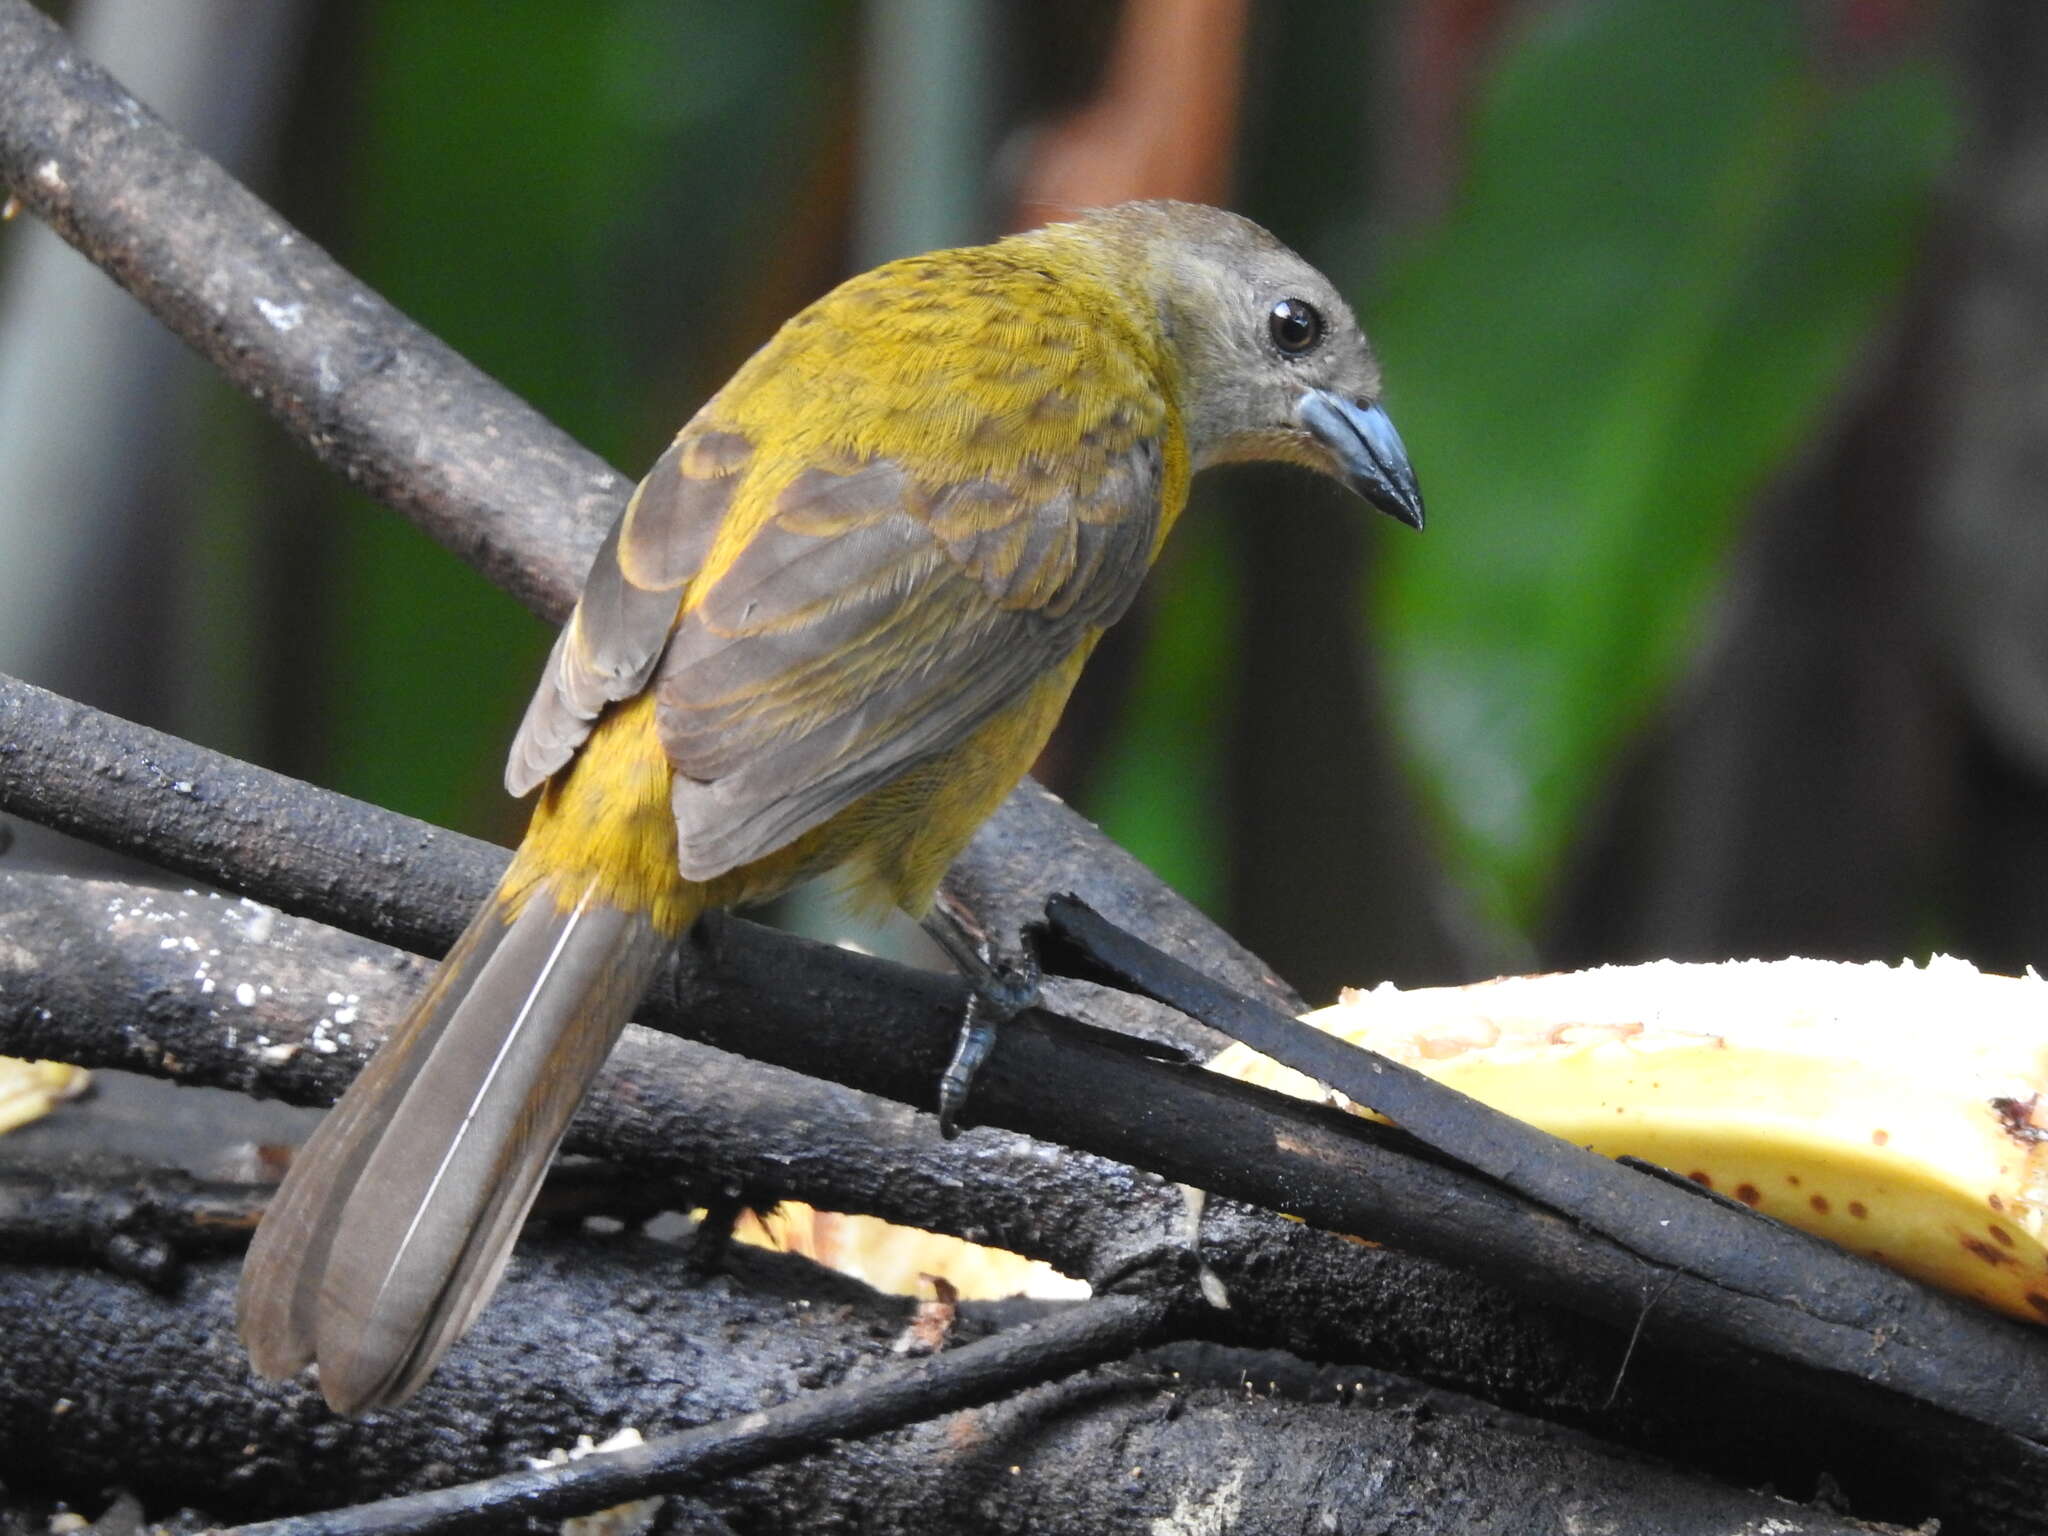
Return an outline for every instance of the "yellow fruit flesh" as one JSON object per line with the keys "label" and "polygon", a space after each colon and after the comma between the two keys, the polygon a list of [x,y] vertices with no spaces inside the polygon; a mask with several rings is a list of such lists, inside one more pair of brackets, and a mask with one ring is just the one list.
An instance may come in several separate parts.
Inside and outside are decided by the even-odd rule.
{"label": "yellow fruit flesh", "polygon": [[734,1230],[738,1241],[778,1251],[796,1253],[858,1279],[884,1293],[914,1297],[923,1294],[922,1279],[936,1276],[951,1285],[960,1300],[1002,1299],[1017,1296],[1074,1300],[1090,1294],[1086,1282],[1065,1277],[1043,1262],[942,1234],[892,1224],[873,1217],[818,1211],[800,1202],[785,1201],[764,1213],[744,1212]]}
{"label": "yellow fruit flesh", "polygon": [[83,1091],[89,1080],[84,1069],[56,1062],[0,1057],[0,1134],[41,1117],[62,1101]]}
{"label": "yellow fruit flesh", "polygon": [[1498,1064],[1462,1058],[1431,1073],[1446,1084],[1606,1156],[1632,1155],[1663,1166],[1795,1226],[1942,1287],[2038,1322],[2048,1317],[2048,1256],[2037,1239],[2038,1214],[2026,1206],[2024,1222],[2000,1191],[2013,1186],[2017,1153],[1991,1108],[1945,1101],[1954,1112],[1913,1111],[1900,1095],[1911,1087],[1857,1064],[1722,1047],[1672,1048],[1627,1061],[1597,1046],[1538,1063]]}
{"label": "yellow fruit flesh", "polygon": [[[2048,991],[2039,980],[1985,976],[1953,960],[1925,970],[1793,961],[1705,966],[1658,965],[1401,994],[1387,987],[1309,1016],[1309,1022],[1401,1061],[1473,1097],[1604,1155],[1640,1157],[1919,1279],[2036,1323],[2048,1321],[2048,1172],[2032,1110],[2048,1081]],[[1321,1088],[1237,1046],[1211,1067],[1291,1093],[1327,1098]]]}

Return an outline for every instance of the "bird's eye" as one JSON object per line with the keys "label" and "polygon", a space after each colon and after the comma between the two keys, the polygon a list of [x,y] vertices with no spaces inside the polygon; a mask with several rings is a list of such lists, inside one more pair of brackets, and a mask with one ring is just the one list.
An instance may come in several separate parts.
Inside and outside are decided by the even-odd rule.
{"label": "bird's eye", "polygon": [[1321,314],[1312,304],[1297,298],[1286,298],[1277,302],[1269,312],[1269,331],[1274,344],[1283,354],[1298,355],[1308,352],[1322,340],[1325,333],[1325,323]]}

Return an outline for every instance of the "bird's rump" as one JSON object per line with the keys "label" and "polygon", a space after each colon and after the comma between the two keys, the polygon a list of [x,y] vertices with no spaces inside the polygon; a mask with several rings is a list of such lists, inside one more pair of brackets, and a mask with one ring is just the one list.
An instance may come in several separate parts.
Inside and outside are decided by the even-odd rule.
{"label": "bird's rump", "polygon": [[595,556],[577,605],[557,638],[508,757],[505,780],[509,793],[522,797],[565,765],[587,738],[604,705],[634,696],[645,686],[664,650],[686,584],[701,570],[752,448],[744,437],[695,427],[694,422],[653,465]]}

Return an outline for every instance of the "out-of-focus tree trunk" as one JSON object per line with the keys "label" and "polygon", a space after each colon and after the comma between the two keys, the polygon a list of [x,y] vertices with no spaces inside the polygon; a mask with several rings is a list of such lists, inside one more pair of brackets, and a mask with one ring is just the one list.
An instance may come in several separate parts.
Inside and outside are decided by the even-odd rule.
{"label": "out-of-focus tree trunk", "polygon": [[[1236,476],[1218,490],[1230,516],[1243,605],[1230,762],[1231,925],[1312,1001],[1329,1001],[1342,985],[1442,983],[1493,974],[1508,958],[1461,915],[1400,758],[1368,641],[1367,593],[1372,557],[1383,539],[1409,536],[1336,490],[1306,478]],[[1357,231],[1344,226],[1369,186],[1374,247],[1385,248],[1408,216],[1423,216],[1453,183],[1458,165],[1443,126],[1472,80],[1504,7],[1430,3],[1398,8],[1355,7],[1340,1],[1278,8],[1262,15],[1267,75],[1252,82],[1246,209],[1327,209],[1327,222],[1285,230],[1313,261],[1321,256],[1372,327],[1372,271],[1356,261]],[[1396,71],[1418,57],[1430,66],[1426,75]],[[1406,162],[1412,124],[1423,158]]]}
{"label": "out-of-focus tree trunk", "polygon": [[1935,674],[1927,625],[1925,492],[1932,402],[1926,365],[1934,312],[1922,305],[1895,344],[1884,349],[1840,428],[1769,493],[1731,573],[1728,593],[1698,668],[1622,772],[1567,887],[1546,959],[1567,966],[1670,957],[1697,960],[1793,954],[1850,959],[1905,955],[1922,942],[1930,847],[1940,833],[1945,765],[1954,752],[1954,717]]}
{"label": "out-of-focus tree trunk", "polygon": [[1928,488],[1930,617],[1947,673],[1962,695],[1963,734],[1957,767],[1951,888],[1954,911],[1943,928],[1962,952],[2002,969],[2048,965],[2048,453],[2048,145],[2048,14],[2039,7],[1979,3],[1961,11],[1960,52],[1977,106],[1978,155],[1961,200],[1961,266],[1945,307],[1935,424],[1940,454]]}
{"label": "out-of-focus tree trunk", "polygon": [[1868,355],[1836,428],[1768,490],[1732,574],[1730,599],[1692,677],[1619,777],[1558,910],[1545,958],[1554,963],[1799,953],[1858,960],[1950,948],[1992,969],[2048,964],[2048,479],[2040,447],[2048,432],[2048,10],[1978,3],[1948,18],[1971,127],[1964,168],[1930,244],[1936,254],[1893,336]]}

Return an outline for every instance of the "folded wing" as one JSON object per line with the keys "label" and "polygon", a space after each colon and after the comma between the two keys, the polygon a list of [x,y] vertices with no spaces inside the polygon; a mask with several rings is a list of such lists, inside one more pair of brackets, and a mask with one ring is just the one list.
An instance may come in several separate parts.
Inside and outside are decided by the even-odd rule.
{"label": "folded wing", "polygon": [[712,581],[691,593],[653,682],[662,742],[676,773],[673,795],[684,875],[707,880],[776,850],[914,764],[964,738],[1130,605],[1148,565],[1158,523],[1161,457],[1156,442],[1139,442],[1070,478],[1042,477],[1043,492],[986,478],[933,486],[886,458],[838,472],[810,467],[794,477],[776,499],[774,514]]}

